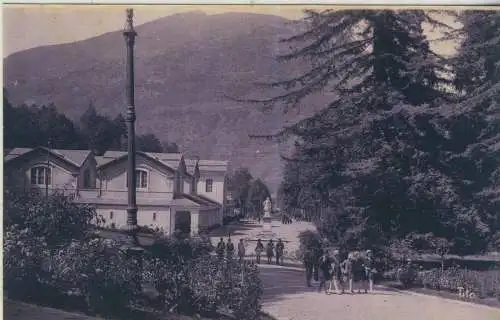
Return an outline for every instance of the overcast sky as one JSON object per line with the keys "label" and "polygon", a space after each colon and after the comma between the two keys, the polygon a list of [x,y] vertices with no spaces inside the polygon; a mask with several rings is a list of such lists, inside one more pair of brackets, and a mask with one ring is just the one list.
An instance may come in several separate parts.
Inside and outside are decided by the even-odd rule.
{"label": "overcast sky", "polygon": [[[117,5],[3,5],[3,56],[5,57],[15,52],[40,46],[72,42],[96,36],[107,32],[119,30],[123,27],[125,19],[125,9],[131,6]],[[135,25],[141,24],[176,13],[192,11],[203,11],[209,14],[214,14],[226,12],[244,12],[263,13],[281,16],[291,19],[297,19],[302,17],[303,6],[293,5],[203,5],[144,5],[140,6],[133,6],[135,13]],[[453,45],[448,43],[439,46],[438,51],[444,54],[450,53],[453,49]],[[308,8],[324,9],[324,7],[314,7],[309,4]],[[444,16],[443,19],[447,22],[451,21]]]}

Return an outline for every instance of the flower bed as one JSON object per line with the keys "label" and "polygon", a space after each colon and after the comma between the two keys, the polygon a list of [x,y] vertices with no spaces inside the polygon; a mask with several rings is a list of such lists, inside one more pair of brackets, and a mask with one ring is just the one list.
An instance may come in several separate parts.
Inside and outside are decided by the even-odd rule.
{"label": "flower bed", "polygon": [[411,277],[404,268],[389,270],[384,273],[383,277],[385,281],[393,282],[397,281],[405,285],[405,288],[413,287],[417,287],[460,294],[461,293],[468,298],[476,297],[481,299],[490,298],[495,298],[500,300],[500,270],[491,270],[483,271],[469,270],[456,267],[446,269],[442,272],[440,268],[436,268],[428,270],[414,271]]}
{"label": "flower bed", "polygon": [[417,272],[416,284],[430,289],[454,292],[458,293],[460,287],[469,292],[471,292],[479,298],[489,298],[494,297],[500,300],[500,270],[476,271],[457,268],[450,268],[443,271],[442,273],[440,269],[435,269]]}

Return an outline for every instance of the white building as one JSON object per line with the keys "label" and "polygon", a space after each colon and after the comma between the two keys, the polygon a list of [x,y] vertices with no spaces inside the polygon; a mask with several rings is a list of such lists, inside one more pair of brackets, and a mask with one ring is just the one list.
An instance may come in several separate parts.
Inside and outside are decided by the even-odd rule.
{"label": "white building", "polygon": [[[205,228],[222,224],[225,201],[227,162],[206,160],[186,159],[179,153],[153,153],[137,152],[136,161],[138,224],[160,230],[169,235],[177,229],[194,234]],[[126,224],[127,192],[127,152],[109,151],[102,156],[94,156],[92,152],[87,150],[56,150],[40,147],[36,148],[16,148],[6,154],[4,161],[5,187],[24,190],[37,189],[42,191],[47,188],[49,193],[60,192],[71,196],[75,202],[92,204],[105,220],[108,227],[120,228]]]}

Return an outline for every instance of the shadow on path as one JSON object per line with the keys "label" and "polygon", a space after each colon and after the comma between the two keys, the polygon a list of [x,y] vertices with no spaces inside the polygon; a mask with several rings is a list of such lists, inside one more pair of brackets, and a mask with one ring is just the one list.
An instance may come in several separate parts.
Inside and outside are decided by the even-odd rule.
{"label": "shadow on path", "polygon": [[[318,293],[319,282],[313,282],[313,287],[306,287],[305,271],[297,268],[290,268],[263,264],[259,266],[260,274],[264,289],[263,302],[273,302],[285,299],[287,296],[305,293],[316,293],[319,295],[326,295],[323,291]],[[359,296],[374,295],[384,295],[388,296],[396,294],[396,292],[377,286],[376,292],[366,294],[364,293],[357,293],[357,291],[353,294],[345,293],[344,295],[348,296],[361,295]],[[336,296],[336,294],[332,294],[332,296]]]}
{"label": "shadow on path", "polygon": [[214,230],[210,231],[209,234],[210,237],[228,237],[229,235],[234,236],[243,236],[247,235],[250,230],[258,230],[262,228],[260,224],[248,222],[240,222],[238,223],[233,223],[226,225]]}

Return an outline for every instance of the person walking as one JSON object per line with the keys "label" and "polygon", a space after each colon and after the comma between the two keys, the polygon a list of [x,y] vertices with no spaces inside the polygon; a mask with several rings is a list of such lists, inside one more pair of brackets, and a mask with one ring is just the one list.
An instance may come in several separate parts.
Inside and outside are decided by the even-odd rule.
{"label": "person walking", "polygon": [[257,264],[260,264],[260,259],[261,255],[264,250],[264,247],[261,241],[261,239],[258,239],[257,242],[256,249],[255,247],[256,260]]}
{"label": "person walking", "polygon": [[276,245],[276,265],[283,265],[284,246],[282,239],[278,239],[278,241]]}
{"label": "person walking", "polygon": [[349,292],[354,294],[353,285],[352,262],[352,257],[351,253],[349,253],[346,259],[342,262],[341,266],[343,278],[343,282],[348,284]]}
{"label": "person walking", "polygon": [[245,246],[243,238],[242,240],[241,238],[238,244],[238,252],[239,262],[242,263],[245,257]]}
{"label": "person walking", "polygon": [[320,293],[323,288],[324,288],[326,294],[330,294],[327,284],[331,285],[332,276],[331,265],[331,261],[328,255],[325,251],[320,258],[318,263],[319,269],[319,280],[320,282],[318,290]]}
{"label": "person walking", "polygon": [[342,278],[341,263],[340,259],[339,250],[335,250],[333,253],[333,257],[331,261],[332,275],[332,280],[330,284],[330,290],[328,291],[332,292],[332,283],[336,294],[337,293],[344,293],[344,286],[340,291],[340,285],[342,285]]}
{"label": "person walking", "polygon": [[370,293],[373,292],[373,286],[374,282],[373,278],[374,270],[374,266],[373,255],[371,250],[367,250],[365,259],[364,263],[365,275],[365,292],[369,291]]}
{"label": "person walking", "polygon": [[357,289],[358,293],[361,293],[361,289],[362,283],[364,286],[365,272],[365,271],[363,263],[363,256],[362,258],[359,251],[354,251],[352,257],[352,266],[353,280],[354,284]]}
{"label": "person walking", "polygon": [[219,258],[222,258],[224,256],[225,248],[226,247],[224,241],[222,237],[221,236],[219,243],[217,244],[216,253]]}
{"label": "person walking", "polygon": [[312,287],[311,282],[313,275],[314,259],[314,255],[311,249],[306,249],[304,253],[303,261],[304,263],[306,278],[306,282],[308,287]]}
{"label": "person walking", "polygon": [[320,245],[316,247],[315,246],[312,250],[313,254],[313,277],[315,281],[319,281],[319,265],[320,257],[322,256],[323,252],[323,251]]}
{"label": "person walking", "polygon": [[230,259],[232,259],[234,257],[234,253],[235,249],[234,245],[231,241],[231,239],[229,236],[228,241],[226,247],[227,258]]}
{"label": "person walking", "polygon": [[272,240],[272,239],[268,241],[267,248],[266,247],[267,258],[268,264],[272,264],[272,259],[274,255],[274,244]]}

